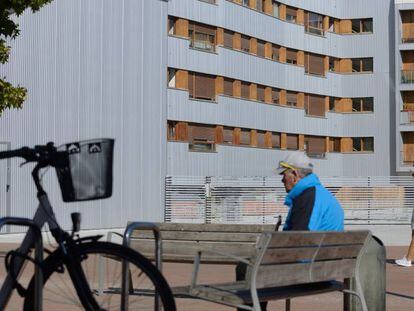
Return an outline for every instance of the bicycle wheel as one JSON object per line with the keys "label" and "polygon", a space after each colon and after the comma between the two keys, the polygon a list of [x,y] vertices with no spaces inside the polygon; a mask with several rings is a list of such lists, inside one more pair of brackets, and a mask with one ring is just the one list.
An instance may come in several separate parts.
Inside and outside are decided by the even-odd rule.
{"label": "bicycle wheel", "polygon": [[[86,242],[77,246],[82,267],[94,297],[102,310],[120,310],[121,300],[122,268],[122,262],[127,263],[129,267],[128,280],[129,286],[127,304],[128,302],[128,310],[154,310],[156,300],[153,296],[155,289],[159,296],[160,310],[172,311],[176,310],[174,299],[170,288],[159,270],[145,257],[129,248],[116,244],[105,242]],[[64,267],[60,251],[59,249],[45,259],[43,274],[44,281],[43,294],[43,310],[71,310],[84,309],[77,295],[68,272]],[[33,310],[34,292],[34,278],[31,279],[24,305],[24,311]]]}

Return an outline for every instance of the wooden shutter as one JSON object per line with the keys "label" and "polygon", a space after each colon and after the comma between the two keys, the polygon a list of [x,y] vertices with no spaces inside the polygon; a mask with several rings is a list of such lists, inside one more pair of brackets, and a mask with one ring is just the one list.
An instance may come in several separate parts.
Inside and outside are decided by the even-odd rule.
{"label": "wooden shutter", "polygon": [[208,25],[202,24],[198,24],[198,23],[193,27],[195,27],[195,31],[196,31],[207,34],[215,36],[216,32],[216,27],[213,27]]}
{"label": "wooden shutter", "polygon": [[286,15],[288,15],[296,17],[297,15],[297,9],[292,7],[286,7]]}
{"label": "wooden shutter", "polygon": [[276,61],[279,61],[279,46],[275,45],[272,45],[272,59]]}
{"label": "wooden shutter", "polygon": [[305,56],[305,68],[307,73],[319,75],[325,75],[324,60],[324,56],[310,53]]}
{"label": "wooden shutter", "polygon": [[263,131],[257,131],[257,147],[262,148],[266,148],[265,137],[265,133],[267,132]]}
{"label": "wooden shutter", "polygon": [[278,89],[272,88],[272,102],[276,104],[279,104],[279,97],[280,91]]}
{"label": "wooden shutter", "polygon": [[215,140],[215,126],[205,125],[193,124],[188,125],[189,131],[189,141],[190,143],[196,141],[207,141],[214,142]]}
{"label": "wooden shutter", "polygon": [[247,99],[249,99],[250,91],[249,92],[250,83],[246,82],[241,82],[241,97]]}
{"label": "wooden shutter", "polygon": [[308,115],[321,116],[325,117],[325,97],[312,94],[306,94],[305,99],[305,108],[306,112]]}
{"label": "wooden shutter", "polygon": [[224,78],[224,93],[222,94],[229,96],[233,96],[233,80],[228,78]]}
{"label": "wooden shutter", "polygon": [[261,85],[257,85],[257,100],[260,101],[264,102],[265,100],[265,86]]}
{"label": "wooden shutter", "polygon": [[228,127],[224,127],[223,132],[223,143],[230,144],[232,144],[233,140],[233,128]]}
{"label": "wooden shutter", "polygon": [[224,46],[229,48],[233,48],[233,34],[234,34],[233,32],[228,30],[224,30]]}
{"label": "wooden shutter", "polygon": [[188,84],[189,96],[190,98],[194,98],[195,93],[194,92],[194,85],[195,87],[194,83],[195,73],[191,72],[189,72],[188,75]]}
{"label": "wooden shutter", "polygon": [[242,35],[241,36],[241,50],[247,52],[251,51],[250,50],[250,38],[248,36]]}
{"label": "wooden shutter", "polygon": [[307,139],[307,153],[311,155],[320,155],[324,153],[325,153],[325,141],[326,141],[325,137],[317,136],[308,136]]}
{"label": "wooden shutter", "polygon": [[329,151],[332,152],[341,152],[341,139],[338,137],[330,137],[329,146]]}
{"label": "wooden shutter", "polygon": [[281,143],[280,137],[280,133],[272,133],[272,139],[271,137],[272,143],[272,148],[280,148],[281,146],[280,141]]}
{"label": "wooden shutter", "polygon": [[296,134],[287,134],[287,149],[296,150],[298,149],[298,135]]}
{"label": "wooden shutter", "polygon": [[297,62],[297,51],[295,50],[287,49],[286,54],[286,58],[288,63],[296,64]]}
{"label": "wooden shutter", "polygon": [[287,91],[286,96],[287,105],[292,106],[296,106],[297,104],[297,93],[295,92]]}
{"label": "wooden shutter", "polygon": [[215,77],[213,76],[202,74],[196,74],[195,77],[195,84],[194,89],[195,91],[194,98],[212,100],[216,99],[215,98]]}
{"label": "wooden shutter", "polygon": [[240,145],[250,145],[250,130],[246,129],[241,129],[240,140]]}
{"label": "wooden shutter", "polygon": [[265,57],[265,42],[261,40],[257,40],[257,56],[264,57]]}

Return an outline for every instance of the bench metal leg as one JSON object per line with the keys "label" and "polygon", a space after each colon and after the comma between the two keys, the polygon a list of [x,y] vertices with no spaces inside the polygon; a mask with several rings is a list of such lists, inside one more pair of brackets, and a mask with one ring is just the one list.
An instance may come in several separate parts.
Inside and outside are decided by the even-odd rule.
{"label": "bench metal leg", "polygon": [[285,304],[285,311],[290,311],[291,305],[291,299],[286,299]]}

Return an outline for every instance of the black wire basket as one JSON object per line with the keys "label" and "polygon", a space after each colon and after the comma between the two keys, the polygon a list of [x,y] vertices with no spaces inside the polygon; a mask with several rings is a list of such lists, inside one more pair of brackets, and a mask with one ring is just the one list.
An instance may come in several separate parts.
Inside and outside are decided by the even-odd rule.
{"label": "black wire basket", "polygon": [[112,176],[114,139],[95,139],[70,143],[58,147],[58,151],[67,151],[68,159],[67,164],[63,167],[56,167],[57,174],[64,202],[72,202],[101,199],[110,197],[112,194]]}

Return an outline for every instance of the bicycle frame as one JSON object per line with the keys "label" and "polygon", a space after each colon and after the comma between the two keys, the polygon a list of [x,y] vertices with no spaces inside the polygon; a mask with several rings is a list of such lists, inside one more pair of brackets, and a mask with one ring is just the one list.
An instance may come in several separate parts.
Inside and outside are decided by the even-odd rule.
{"label": "bicycle frame", "polygon": [[[18,250],[19,254],[28,255],[30,251],[36,244],[38,237],[36,233],[36,229],[40,231],[46,223],[47,223],[52,234],[61,249],[63,259],[79,298],[81,302],[84,306],[88,306],[87,310],[98,310],[99,307],[92,295],[91,291],[79,262],[73,258],[72,254],[67,251],[76,243],[71,236],[70,236],[59,226],[46,192],[43,189],[39,177],[39,170],[44,167],[39,163],[33,170],[32,175],[37,188],[39,204],[31,223],[33,224],[26,234]],[[9,271],[3,284],[0,290],[0,310],[4,310],[9,300],[14,289],[15,279]],[[12,264],[14,266],[9,270],[13,270],[14,274],[18,279],[25,262],[24,258],[16,257]]]}

